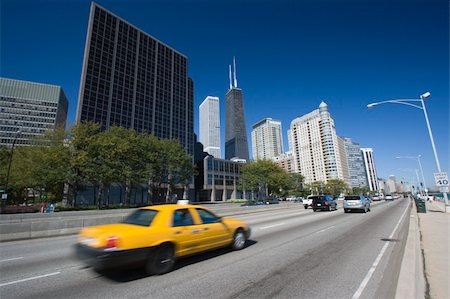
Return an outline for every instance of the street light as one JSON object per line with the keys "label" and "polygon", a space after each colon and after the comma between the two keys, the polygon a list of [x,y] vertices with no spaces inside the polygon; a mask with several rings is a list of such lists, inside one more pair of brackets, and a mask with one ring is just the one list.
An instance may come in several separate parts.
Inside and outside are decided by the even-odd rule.
{"label": "street light", "polygon": [[20,136],[21,132],[19,129],[15,134],[12,145],[10,155],[8,168],[5,187],[5,192],[2,196],[2,213],[5,210],[7,201],[8,193],[8,187],[11,169],[12,162],[14,149],[17,139]]}
{"label": "street light", "polygon": [[426,181],[425,180],[422,166],[420,158],[421,158],[421,156],[420,154],[415,157],[413,156],[399,156],[395,158],[398,159],[408,159],[417,160],[419,165],[419,167],[421,174],[423,185],[426,194],[428,197],[428,190],[426,185]]}
{"label": "street light", "polygon": [[[432,146],[436,164],[438,172],[442,172],[434,140],[425,105],[424,100],[432,95],[430,92],[426,92],[420,95],[420,99],[398,99],[388,100],[380,102],[376,102],[368,104],[366,108],[373,108],[374,106],[386,103],[392,103],[405,105],[410,106],[423,110],[428,130],[430,139]],[[446,212],[450,212],[448,197],[446,192],[443,192],[444,202],[445,200],[445,206]],[[413,102],[421,102],[421,106],[411,103]]]}

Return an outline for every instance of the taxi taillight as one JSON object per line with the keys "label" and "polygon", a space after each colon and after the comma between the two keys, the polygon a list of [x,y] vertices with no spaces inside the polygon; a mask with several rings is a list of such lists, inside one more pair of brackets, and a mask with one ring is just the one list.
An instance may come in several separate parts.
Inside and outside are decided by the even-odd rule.
{"label": "taxi taillight", "polygon": [[115,236],[110,236],[112,237],[108,237],[106,240],[105,250],[116,250],[118,246],[118,238]]}

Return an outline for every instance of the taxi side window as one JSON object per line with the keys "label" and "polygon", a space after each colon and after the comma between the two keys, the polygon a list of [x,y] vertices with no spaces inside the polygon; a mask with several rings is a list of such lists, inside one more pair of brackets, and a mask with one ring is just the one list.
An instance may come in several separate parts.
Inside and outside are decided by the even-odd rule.
{"label": "taxi side window", "polygon": [[194,224],[192,216],[188,209],[180,209],[175,211],[174,210],[173,219],[173,227],[186,226],[192,225]]}
{"label": "taxi side window", "polygon": [[197,211],[201,219],[203,224],[215,223],[220,222],[220,218],[216,216],[208,211],[201,209],[197,209]]}

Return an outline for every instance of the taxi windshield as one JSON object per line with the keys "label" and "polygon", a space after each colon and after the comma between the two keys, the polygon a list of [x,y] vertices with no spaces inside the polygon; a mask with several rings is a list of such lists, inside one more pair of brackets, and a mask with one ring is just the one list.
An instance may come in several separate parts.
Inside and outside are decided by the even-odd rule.
{"label": "taxi windshield", "polygon": [[158,211],[146,209],[138,209],[128,216],[123,220],[123,223],[142,226],[150,226],[150,225]]}

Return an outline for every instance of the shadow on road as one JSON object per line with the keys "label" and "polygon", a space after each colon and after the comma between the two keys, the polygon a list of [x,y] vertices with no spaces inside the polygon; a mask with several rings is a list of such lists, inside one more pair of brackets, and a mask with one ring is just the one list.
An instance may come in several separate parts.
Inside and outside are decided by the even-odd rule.
{"label": "shadow on road", "polygon": [[[122,268],[116,269],[97,271],[96,272],[106,278],[118,283],[124,283],[133,281],[149,277],[145,272],[142,267],[141,268],[127,269]],[[184,258],[179,259],[176,263],[172,271],[176,271],[186,266],[205,261],[231,252],[233,251],[229,248],[222,248]],[[247,240],[246,246],[243,250],[257,243],[257,241],[251,240]]]}

